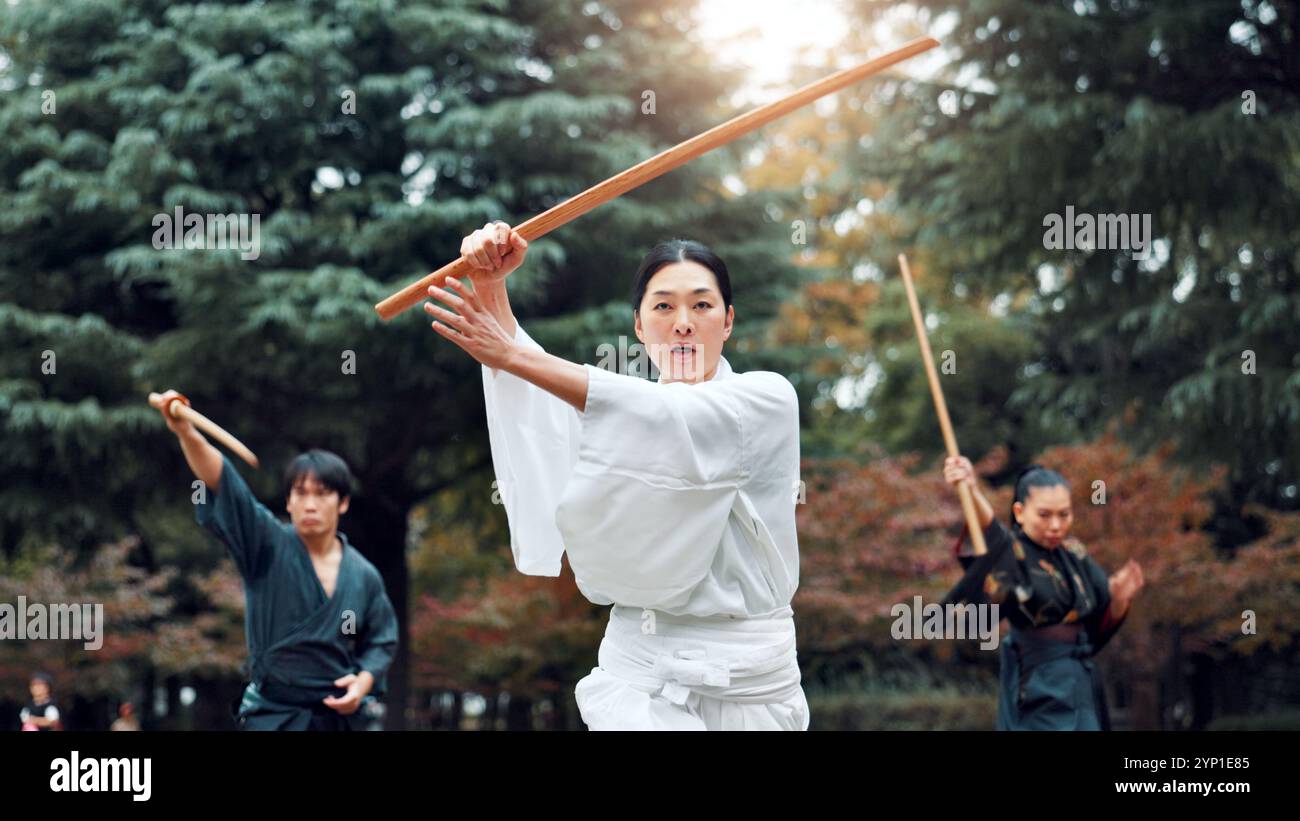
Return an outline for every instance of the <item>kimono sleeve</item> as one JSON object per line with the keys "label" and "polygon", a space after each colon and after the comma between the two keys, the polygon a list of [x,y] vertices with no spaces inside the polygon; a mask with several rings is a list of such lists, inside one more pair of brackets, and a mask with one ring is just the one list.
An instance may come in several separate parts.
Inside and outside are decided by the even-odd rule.
{"label": "kimono sleeve", "polygon": [[984,555],[976,556],[970,546],[962,543],[967,531],[963,530],[962,536],[954,547],[954,552],[965,573],[944,598],[943,604],[956,603],[1003,603],[1010,592],[1011,580],[1015,578],[1015,536],[996,518],[983,530],[987,551]]}
{"label": "kimono sleeve", "polygon": [[569,558],[580,587],[627,606],[665,608],[681,602],[707,573],[743,487],[755,480],[771,481],[797,470],[798,406],[794,389],[784,377],[771,372],[750,372],[694,384],[660,384],[588,366],[589,384],[582,422],[578,461],[558,512]]}
{"label": "kimono sleeve", "polygon": [[371,581],[372,589],[363,622],[363,628],[357,647],[359,669],[372,673],[375,680],[372,692],[378,696],[386,690],[386,675],[395,655],[398,642],[398,626],[395,612],[381,579],[376,572]]}
{"label": "kimono sleeve", "polygon": [[196,521],[226,545],[242,576],[247,579],[258,574],[273,548],[275,537],[283,525],[266,507],[255,498],[234,466],[224,455],[218,489],[208,488],[206,502],[196,505],[195,513]]}
{"label": "kimono sleeve", "polygon": [[1086,556],[1083,561],[1089,580],[1097,596],[1098,604],[1093,613],[1083,619],[1083,623],[1088,633],[1090,642],[1095,651],[1100,651],[1118,631],[1127,617],[1127,609],[1124,615],[1117,619],[1112,618],[1110,612],[1111,597],[1109,590],[1109,579],[1106,573],[1091,556]]}
{"label": "kimono sleeve", "polygon": [[[528,575],[559,576],[564,545],[554,518],[559,499],[571,473],[576,456],[579,422],[576,410],[566,402],[518,377],[483,366],[482,373],[490,446],[499,497],[506,510],[513,556],[518,570]],[[524,346],[543,350],[517,323],[515,340]]]}

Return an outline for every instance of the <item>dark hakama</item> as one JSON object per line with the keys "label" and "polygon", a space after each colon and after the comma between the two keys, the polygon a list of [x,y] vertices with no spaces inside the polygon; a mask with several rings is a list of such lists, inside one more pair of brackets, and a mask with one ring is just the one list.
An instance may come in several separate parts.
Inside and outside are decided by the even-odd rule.
{"label": "dark hakama", "polygon": [[1013,534],[996,519],[983,531],[989,552],[976,558],[967,545],[957,555],[966,573],[945,599],[945,603],[998,603],[1000,614],[1010,622],[1010,633],[1001,640],[997,730],[1043,729],[1064,730],[1101,730],[1110,728],[1104,692],[1093,657],[1109,640],[1123,622],[1109,619],[1109,578],[1077,539],[1070,538],[1053,550],[1037,544],[1021,532]]}

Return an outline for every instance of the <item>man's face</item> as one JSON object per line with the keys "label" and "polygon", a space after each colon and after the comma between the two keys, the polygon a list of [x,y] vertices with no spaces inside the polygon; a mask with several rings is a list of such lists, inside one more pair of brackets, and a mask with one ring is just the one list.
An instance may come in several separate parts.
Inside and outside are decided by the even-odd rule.
{"label": "man's face", "polygon": [[30,692],[34,701],[39,702],[46,700],[49,695],[49,686],[44,680],[36,679],[29,683]]}
{"label": "man's face", "polygon": [[298,479],[292,487],[286,505],[286,509],[298,534],[304,538],[328,534],[336,530],[340,516],[348,511],[349,497],[340,498],[337,492],[324,486],[314,474],[306,474]]}

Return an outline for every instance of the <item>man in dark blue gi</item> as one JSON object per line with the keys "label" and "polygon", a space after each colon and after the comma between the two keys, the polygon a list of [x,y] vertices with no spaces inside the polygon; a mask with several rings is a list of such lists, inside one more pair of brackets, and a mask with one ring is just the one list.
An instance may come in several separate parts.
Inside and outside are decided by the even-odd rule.
{"label": "man in dark blue gi", "polygon": [[[163,413],[167,426],[177,436],[189,466],[203,485],[195,519],[226,545],[244,581],[246,600],[245,626],[251,679],[238,706],[237,722],[240,729],[327,730],[362,729],[367,720],[365,708],[384,692],[385,676],[397,648],[397,620],[379,572],[337,529],[340,515],[347,512],[352,479],[345,461],[328,451],[312,450],[293,459],[285,473],[284,496],[291,523],[282,522],[254,497],[234,466],[187,421]],[[161,411],[180,395],[171,390],[153,402]]]}

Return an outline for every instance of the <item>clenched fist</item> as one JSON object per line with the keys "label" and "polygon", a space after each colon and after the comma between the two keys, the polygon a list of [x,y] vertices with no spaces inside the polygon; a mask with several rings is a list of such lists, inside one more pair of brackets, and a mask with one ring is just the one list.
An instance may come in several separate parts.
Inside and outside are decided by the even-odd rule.
{"label": "clenched fist", "polygon": [[471,265],[469,277],[475,286],[499,282],[522,265],[527,251],[528,243],[520,234],[504,222],[496,221],[488,224],[462,239],[461,254]]}
{"label": "clenched fist", "polygon": [[150,394],[149,403],[160,411],[168,428],[175,434],[180,435],[188,433],[193,430],[192,423],[186,419],[173,417],[169,411],[172,401],[178,399],[184,400],[183,396],[175,390],[169,390],[161,394]]}

